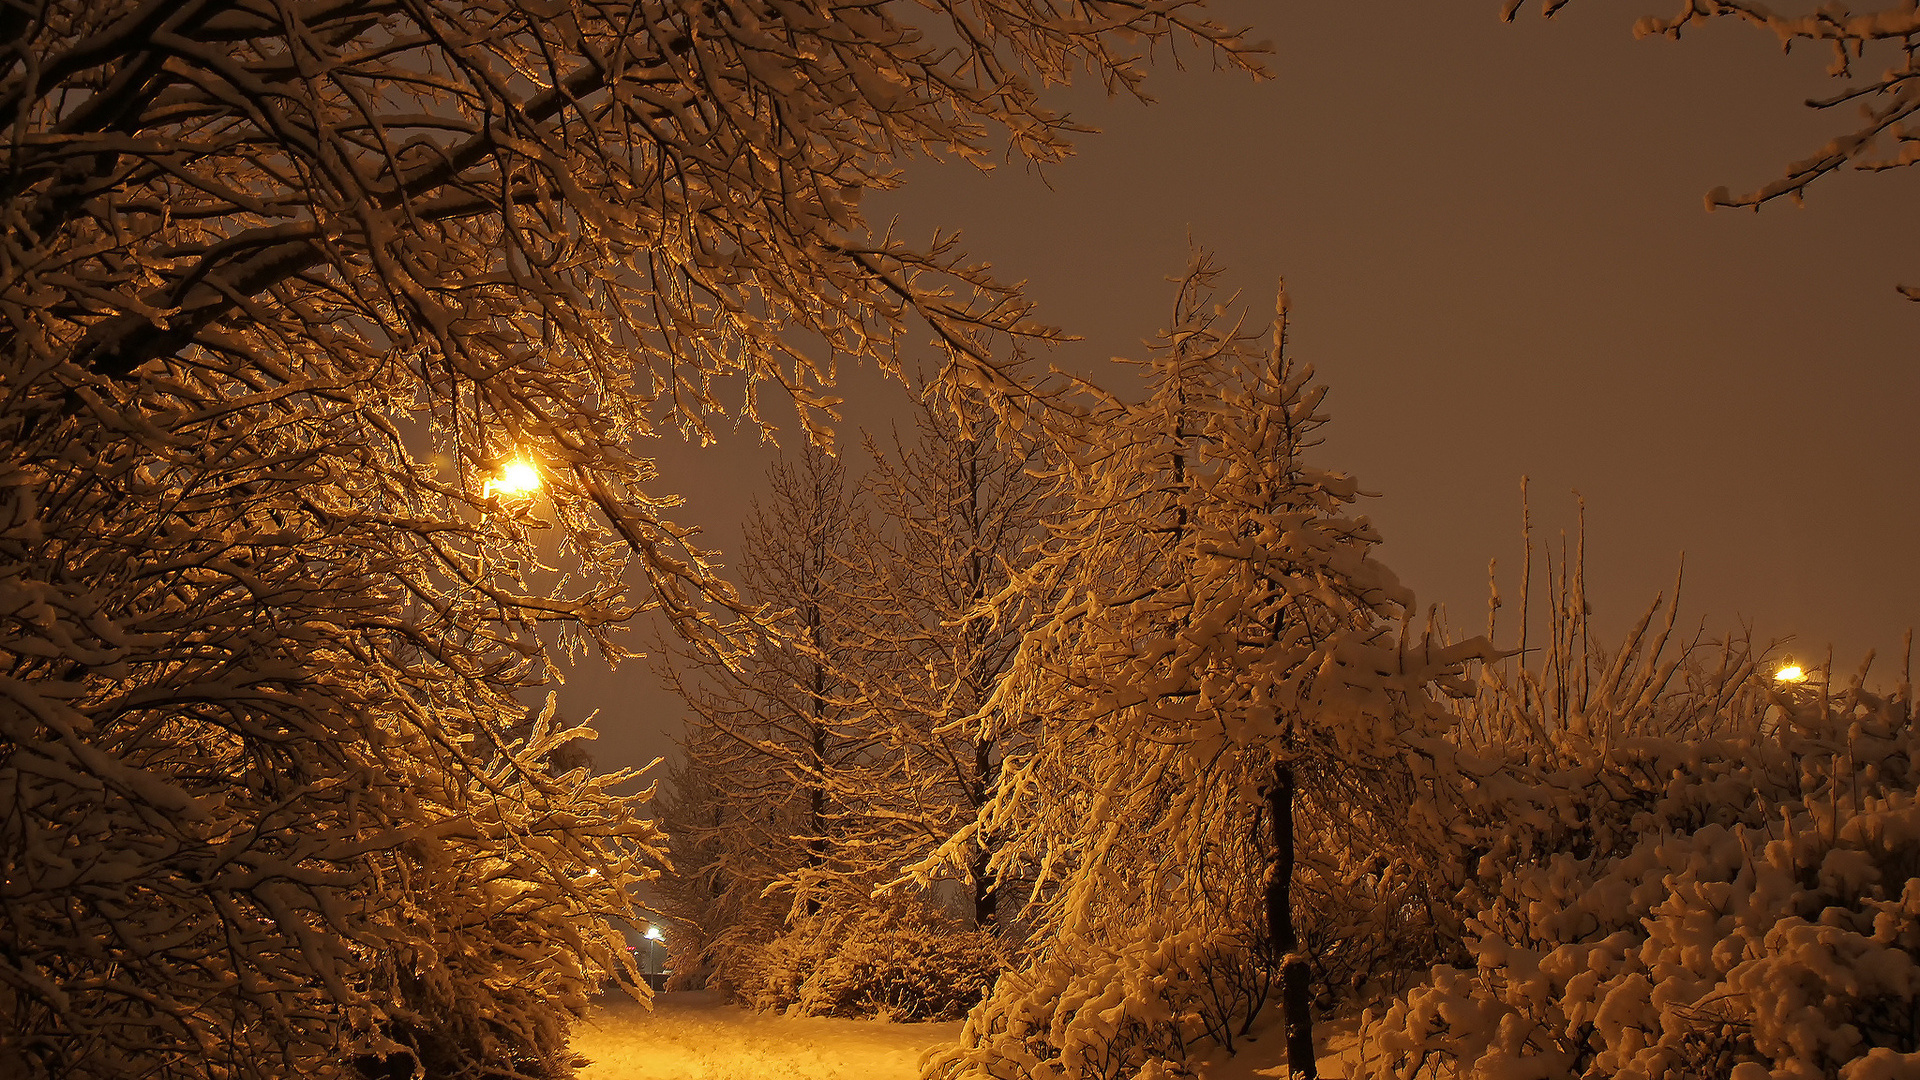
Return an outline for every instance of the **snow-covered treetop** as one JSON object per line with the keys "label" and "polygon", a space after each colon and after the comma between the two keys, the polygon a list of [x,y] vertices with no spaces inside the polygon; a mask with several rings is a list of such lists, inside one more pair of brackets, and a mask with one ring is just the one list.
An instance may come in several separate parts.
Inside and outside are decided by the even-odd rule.
{"label": "snow-covered treetop", "polygon": [[1029,626],[1018,652],[978,718],[981,730],[1026,725],[1031,735],[1007,760],[993,799],[938,857],[953,861],[969,845],[1004,836],[993,869],[1031,880],[1041,926],[1076,933],[1104,918],[1139,918],[1132,906],[1184,896],[1205,911],[1210,869],[1238,840],[1229,830],[1258,811],[1277,763],[1314,775],[1339,774],[1356,793],[1346,804],[1357,815],[1396,814],[1404,832],[1445,834],[1434,791],[1455,769],[1450,716],[1432,695],[1468,659],[1493,655],[1484,638],[1449,646],[1412,630],[1413,597],[1372,554],[1380,535],[1352,506],[1361,493],[1354,478],[1306,461],[1325,419],[1325,387],[1287,352],[1284,293],[1265,347],[1212,292],[1218,272],[1201,255],[1181,283],[1172,317],[1143,365],[1148,392],[1138,404],[1107,396],[1060,445],[1053,472],[1062,505],[1032,567],[1017,575],[992,605],[994,616]]}

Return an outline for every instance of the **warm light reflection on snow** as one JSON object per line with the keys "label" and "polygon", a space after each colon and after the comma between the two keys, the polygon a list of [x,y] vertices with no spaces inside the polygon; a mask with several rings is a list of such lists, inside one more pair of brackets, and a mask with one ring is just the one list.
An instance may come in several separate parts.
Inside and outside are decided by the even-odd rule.
{"label": "warm light reflection on snow", "polygon": [[486,482],[484,492],[488,496],[497,494],[511,496],[530,495],[542,485],[538,469],[531,462],[519,457],[504,463],[497,477]]}
{"label": "warm light reflection on snow", "polygon": [[1798,683],[1806,680],[1806,675],[1803,669],[1796,664],[1789,663],[1776,671],[1773,677],[1775,681],[1785,683]]}

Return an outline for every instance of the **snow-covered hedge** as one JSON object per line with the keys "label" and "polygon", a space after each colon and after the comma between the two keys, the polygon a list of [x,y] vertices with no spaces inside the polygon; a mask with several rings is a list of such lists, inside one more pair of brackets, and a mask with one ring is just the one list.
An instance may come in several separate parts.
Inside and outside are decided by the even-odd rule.
{"label": "snow-covered hedge", "polygon": [[1555,729],[1544,742],[1548,760],[1509,775],[1527,783],[1490,785],[1477,873],[1462,965],[1441,967],[1369,1022],[1370,1056],[1360,1075],[1385,1080],[1434,1061],[1483,1080],[1620,1077],[1624,1080],[1882,1080],[1920,1075],[1920,778],[1909,688],[1884,698],[1863,691],[1767,690],[1750,664],[1711,687],[1714,706],[1677,729],[1662,723],[1663,710],[1645,700],[1610,730]]}
{"label": "snow-covered hedge", "polygon": [[959,1044],[930,1058],[922,1075],[950,1080],[998,1080],[1063,1077],[1096,1080],[1193,1076],[1189,1057],[1199,1045],[1232,1044],[1250,1014],[1267,999],[1272,977],[1234,932],[1174,926],[1150,919],[1096,941],[1068,934],[1056,940],[1042,958],[1002,977],[989,997],[970,1016]]}
{"label": "snow-covered hedge", "polygon": [[750,1002],[760,1009],[785,1009],[806,1015],[877,1017],[903,1022],[957,1019],[983,997],[1004,965],[1001,949],[990,932],[966,926],[939,912],[915,908],[906,912],[865,912],[850,916],[817,915],[796,920],[794,927],[771,943],[762,955],[759,983]]}

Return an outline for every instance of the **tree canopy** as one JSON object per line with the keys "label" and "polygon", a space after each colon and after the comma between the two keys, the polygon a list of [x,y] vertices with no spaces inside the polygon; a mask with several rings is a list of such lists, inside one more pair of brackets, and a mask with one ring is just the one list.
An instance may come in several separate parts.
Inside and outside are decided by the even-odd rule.
{"label": "tree canopy", "polygon": [[[1021,393],[991,357],[996,338],[1045,336],[1023,301],[939,236],[916,248],[861,218],[862,195],[895,182],[903,154],[1063,156],[1074,125],[1042,104],[1043,88],[1083,67],[1118,92],[1139,93],[1144,48],[1195,39],[1221,62],[1251,67],[1246,48],[1191,0],[816,2],[770,0],[12,0],[0,6],[0,520],[0,649],[1,1071],[60,1076],[326,1074],[409,1057],[438,1074],[565,1075],[564,1026],[599,977],[624,966],[609,921],[636,915],[625,888],[659,863],[658,840],[633,797],[563,761],[573,732],[551,717],[529,724],[525,694],[549,677],[542,626],[623,657],[612,629],[653,608],[696,640],[745,607],[667,516],[644,440],[740,417],[770,429],[764,396],[786,399],[809,438],[825,438],[838,364],[896,365],[916,333],[937,342],[950,383]],[[509,459],[540,475],[536,492],[508,492],[489,479]]]}

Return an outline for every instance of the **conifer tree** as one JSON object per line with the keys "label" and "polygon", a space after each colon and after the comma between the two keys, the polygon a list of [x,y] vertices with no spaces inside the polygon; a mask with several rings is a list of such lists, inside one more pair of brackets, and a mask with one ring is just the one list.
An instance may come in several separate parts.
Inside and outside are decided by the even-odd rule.
{"label": "conifer tree", "polygon": [[864,529],[841,462],[811,447],[770,467],[768,498],[756,501],[742,540],[743,597],[760,607],[767,630],[742,656],[682,651],[662,672],[694,713],[669,806],[689,856],[677,862],[678,873],[710,881],[702,906],[677,912],[686,921],[706,924],[709,960],[722,982],[744,993],[756,993],[766,948],[798,916],[815,913],[839,894],[863,895],[867,886],[848,876],[836,843],[863,794],[855,774],[872,751],[872,733],[851,701],[847,672],[855,663],[854,548]]}
{"label": "conifer tree", "polygon": [[[1022,627],[997,617],[990,604],[1028,563],[1048,509],[1042,484],[1028,469],[1035,449],[1008,441],[991,411],[975,398],[941,402],[926,394],[915,417],[917,439],[909,447],[896,438],[891,452],[869,436],[872,467],[863,484],[876,524],[876,536],[863,549],[859,627],[868,637],[859,685],[861,700],[886,735],[888,771],[873,781],[896,828],[877,868],[893,877],[948,840],[989,798],[1006,755],[1024,733],[1021,725],[990,725],[980,714],[1018,649]],[[994,842],[983,836],[962,867],[970,891],[968,915],[977,927],[999,924],[1001,888],[989,866]]]}
{"label": "conifer tree", "polygon": [[918,440],[888,453],[870,438],[873,466],[855,498],[845,491],[842,465],[813,450],[775,468],[746,540],[743,594],[766,609],[779,634],[747,665],[689,656],[669,675],[696,713],[665,800],[667,826],[676,839],[675,905],[722,985],[766,1003],[844,1008],[846,994],[825,992],[837,951],[869,949],[878,968],[897,962],[903,970],[874,973],[859,994],[899,1007],[886,983],[939,979],[941,971],[906,972],[904,966],[958,964],[957,983],[980,978],[986,939],[960,932],[963,925],[993,928],[998,893],[981,846],[957,870],[970,885],[965,924],[956,925],[938,897],[894,886],[904,868],[943,844],[985,802],[1008,740],[980,733],[977,715],[1018,644],[1018,628],[994,621],[985,606],[1021,564],[1042,512],[1035,481],[997,440],[997,419],[976,401],[959,408],[929,393],[917,418]]}
{"label": "conifer tree", "polygon": [[[1029,906],[1046,944],[1024,971],[1009,975],[970,1021],[967,1045],[934,1064],[938,1076],[986,1076],[1015,1063],[1029,1075],[1092,1075],[1185,1056],[1185,1035],[1169,1015],[1204,1013],[1215,1037],[1229,1042],[1266,998],[1264,985],[1246,971],[1247,960],[1282,980],[1295,1074],[1313,1076],[1306,959],[1300,952],[1291,900],[1296,845],[1417,851],[1419,840],[1445,837],[1450,718],[1430,696],[1435,682],[1484,649],[1481,641],[1441,650],[1409,632],[1412,597],[1370,553],[1380,538],[1368,519],[1347,512],[1360,493],[1353,478],[1308,464],[1326,390],[1286,354],[1284,297],[1264,351],[1210,296],[1217,273],[1202,255],[1180,283],[1173,318],[1146,366],[1148,396],[1136,405],[1108,397],[1067,440],[1055,472],[1068,505],[1039,561],[1012,586],[1037,614],[991,706],[996,716],[1039,716],[1029,749],[1005,768],[993,798],[955,846],[991,830],[1008,837],[994,860],[1040,868]],[[1299,821],[1344,822],[1346,832],[1302,836]],[[1054,1041],[1049,1057],[1035,1059],[1027,1040]],[[1255,840],[1264,817],[1271,841]]]}

